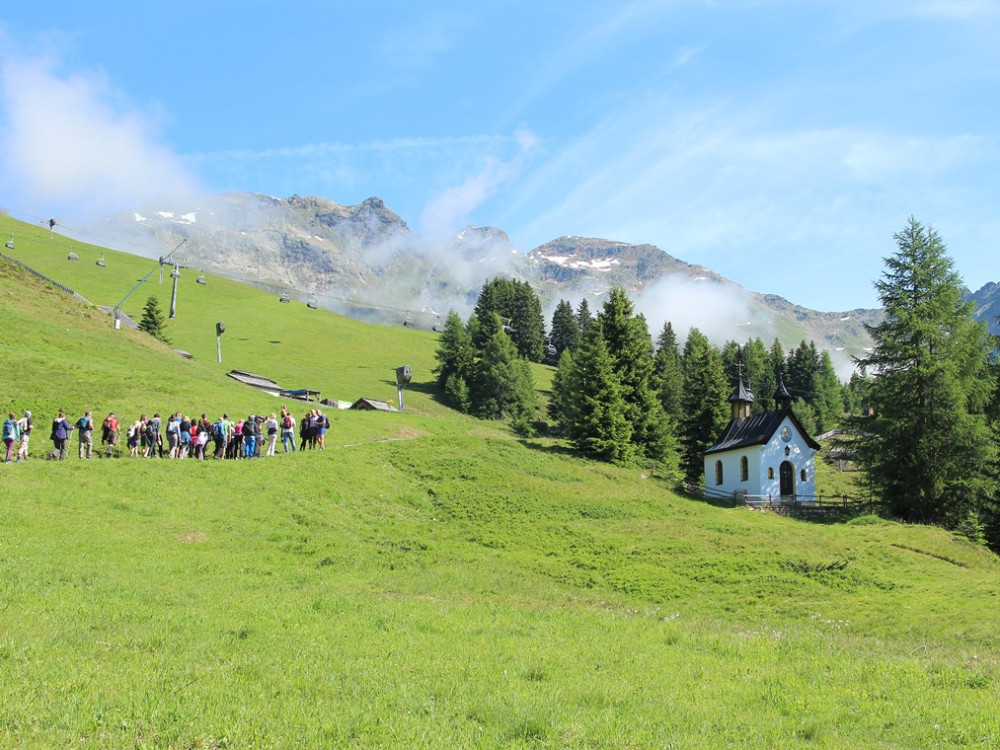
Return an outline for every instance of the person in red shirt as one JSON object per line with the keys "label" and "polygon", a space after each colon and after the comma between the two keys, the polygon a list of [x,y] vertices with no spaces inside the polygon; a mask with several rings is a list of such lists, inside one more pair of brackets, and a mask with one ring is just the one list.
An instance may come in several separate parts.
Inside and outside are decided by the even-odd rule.
{"label": "person in red shirt", "polygon": [[113,411],[105,419],[102,424],[102,443],[106,445],[106,457],[111,458],[115,447],[118,443],[120,436],[120,425]]}

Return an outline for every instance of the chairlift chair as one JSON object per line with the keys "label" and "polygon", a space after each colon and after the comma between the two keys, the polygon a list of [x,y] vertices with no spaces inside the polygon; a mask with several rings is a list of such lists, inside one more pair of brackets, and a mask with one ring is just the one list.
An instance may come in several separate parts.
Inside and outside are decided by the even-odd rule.
{"label": "chairlift chair", "polygon": [[10,239],[5,243],[5,247],[8,249],[15,249],[14,240],[14,239],[13,235],[10,235]]}
{"label": "chairlift chair", "polygon": [[280,296],[279,301],[282,303],[290,303],[291,299],[288,293],[282,293]]}
{"label": "chairlift chair", "polygon": [[71,251],[68,255],[68,260],[71,261],[78,261],[79,257],[77,253],[73,251]]}
{"label": "chairlift chair", "polygon": [[104,267],[106,266],[105,255],[102,253],[101,257],[96,261],[96,265],[100,267]]}
{"label": "chairlift chair", "polygon": [[307,302],[307,307],[311,309],[318,309],[318,303],[314,294],[313,294]]}
{"label": "chairlift chair", "polygon": [[432,331],[440,333],[444,331],[444,327],[441,321],[440,316],[437,316],[436,320],[432,327]]}
{"label": "chairlift chair", "polygon": [[196,282],[197,283],[201,285],[205,285],[207,282],[203,272],[197,277]]}
{"label": "chairlift chair", "polygon": [[403,327],[414,327],[415,323],[412,315],[408,312],[405,317],[403,323]]}

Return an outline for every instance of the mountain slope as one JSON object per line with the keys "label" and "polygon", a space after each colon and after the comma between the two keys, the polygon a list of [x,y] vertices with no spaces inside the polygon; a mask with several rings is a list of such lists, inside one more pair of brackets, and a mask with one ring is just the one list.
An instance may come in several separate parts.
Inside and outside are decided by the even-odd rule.
{"label": "mountain slope", "polygon": [[[863,518],[848,524],[814,524],[681,498],[646,468],[609,466],[577,458],[555,439],[518,439],[503,424],[469,420],[437,404],[430,370],[436,338],[420,331],[360,323],[209,275],[204,286],[182,271],[177,317],[169,323],[175,345],[196,354],[192,361],[138,332],[113,329],[108,316],[0,259],[0,356],[5,365],[4,410],[34,408],[39,426],[33,456],[45,448],[45,422],[58,409],[136,416],[140,410],[251,413],[273,409],[278,402],[223,376],[235,365],[330,390],[393,393],[392,366],[414,364],[407,414],[336,412],[325,450],[251,461],[33,461],[0,469],[0,601],[4,602],[0,679],[0,745],[15,747],[326,747],[359,746],[439,747],[868,746],[995,744],[1000,740],[995,708],[999,562],[996,557],[938,529]],[[0,227],[16,226],[17,252],[95,301],[117,298],[148,270],[151,261],[75,244],[80,261],[67,261],[70,241],[0,219]],[[125,307],[171,290],[153,275]],[[224,315],[223,365],[215,361],[214,322]]]}

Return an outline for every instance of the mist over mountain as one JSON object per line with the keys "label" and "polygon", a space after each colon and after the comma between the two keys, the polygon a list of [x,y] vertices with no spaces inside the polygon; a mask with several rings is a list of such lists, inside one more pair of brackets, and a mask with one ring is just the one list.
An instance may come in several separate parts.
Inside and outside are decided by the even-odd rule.
{"label": "mist over mountain", "polygon": [[[447,239],[430,241],[414,233],[403,219],[374,196],[355,206],[344,206],[322,197],[291,196],[285,199],[250,193],[227,193],[202,198],[190,205],[149,205],[108,216],[86,229],[114,248],[152,257],[164,255],[184,240],[174,256],[182,265],[242,280],[358,318],[390,324],[405,324],[429,329],[439,324],[450,308],[468,316],[485,281],[500,276],[527,281],[538,291],[548,318],[559,299],[569,299],[576,307],[583,298],[596,313],[611,287],[623,286],[646,318],[654,338],[668,320],[682,339],[695,326],[717,344],[760,337],[768,344],[776,337],[787,350],[808,339],[829,351],[843,378],[851,370],[851,356],[860,356],[871,343],[863,325],[879,321],[880,310],[817,312],[774,295],[751,291],[705,267],[687,263],[652,245],[632,245],[612,240],[567,236],[549,241],[527,253],[519,252],[500,228],[469,226]],[[973,295],[982,316],[994,320],[1000,308],[1000,286],[992,283]]]}

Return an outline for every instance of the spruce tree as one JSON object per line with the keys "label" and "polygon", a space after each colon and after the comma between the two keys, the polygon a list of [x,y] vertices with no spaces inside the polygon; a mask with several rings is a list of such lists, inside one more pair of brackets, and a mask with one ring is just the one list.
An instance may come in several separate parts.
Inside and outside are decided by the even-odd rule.
{"label": "spruce tree", "polygon": [[512,418],[522,423],[525,419],[530,420],[534,412],[534,387],[530,369],[520,357],[514,344],[503,330],[500,318],[494,313],[487,315],[480,334],[484,340],[484,345],[474,368],[474,375],[470,384],[471,408],[478,416],[488,419]]}
{"label": "spruce tree", "polygon": [[842,392],[842,385],[835,371],[829,352],[825,350],[820,354],[820,361],[815,380],[817,389],[817,397],[814,404],[817,412],[819,432],[825,432],[836,427],[843,415],[844,411]]}
{"label": "spruce tree", "polygon": [[571,304],[565,300],[560,300],[552,316],[550,341],[560,355],[565,351],[575,352],[581,342],[581,333]]}
{"label": "spruce tree", "polygon": [[[997,489],[993,474],[997,457],[996,441],[983,414],[996,388],[989,369],[991,342],[985,324],[974,321],[972,303],[964,300],[962,283],[937,233],[911,218],[903,230],[894,236],[898,250],[885,260],[883,276],[874,283],[885,315],[882,323],[866,327],[875,341],[871,353],[856,362],[869,374],[868,395],[873,413],[851,420],[857,434],[851,444],[858,462],[888,514],[911,521],[941,524],[952,529],[972,516],[993,516]],[[1000,539],[993,535],[991,543],[998,547]]]}
{"label": "spruce tree", "polygon": [[685,381],[682,405],[684,413],[680,423],[681,467],[690,482],[699,482],[703,475],[703,454],[717,439],[728,422],[730,414],[728,400],[731,390],[727,386],[719,352],[706,343],[700,350],[693,348],[688,352],[689,360]]}
{"label": "spruce tree", "polygon": [[653,374],[653,348],[645,318],[635,314],[632,302],[623,288],[615,286],[598,317],[602,335],[621,387],[621,395],[626,407],[625,417],[632,427],[632,440],[643,455],[656,461],[669,460],[673,447],[671,426],[658,397]]}
{"label": "spruce tree", "polygon": [[437,376],[439,385],[443,388],[450,379],[457,377],[467,382],[472,373],[472,365],[475,357],[475,353],[472,342],[472,337],[456,311],[451,310],[448,315],[441,334],[436,355],[437,364],[433,371]]}
{"label": "spruce tree", "polygon": [[614,370],[614,364],[600,331],[601,324],[595,320],[588,328],[575,357],[564,360],[570,364],[562,379],[565,394],[561,400],[562,430],[582,454],[593,458],[622,464],[635,457],[635,448],[632,442],[632,426],[625,416],[626,408],[619,381]]}
{"label": "spruce tree", "polygon": [[777,388],[778,382],[774,371],[770,364],[768,351],[761,338],[754,338],[746,343],[742,348],[742,357],[747,384],[754,395],[754,401],[751,408],[754,414],[772,410],[774,408],[773,395]]}
{"label": "spruce tree", "polygon": [[657,342],[657,348],[654,360],[654,380],[661,403],[667,416],[675,421],[681,417],[681,396],[683,388],[683,375],[680,352],[676,336],[670,322],[665,323]]}
{"label": "spruce tree", "polygon": [[583,298],[578,305],[576,313],[577,324],[582,337],[593,322],[593,317],[587,299]]}
{"label": "spruce tree", "polygon": [[158,299],[154,296],[150,296],[147,300],[144,307],[142,316],[138,328],[157,339],[167,344],[172,343],[166,333],[166,318],[163,312],[160,308]]}

